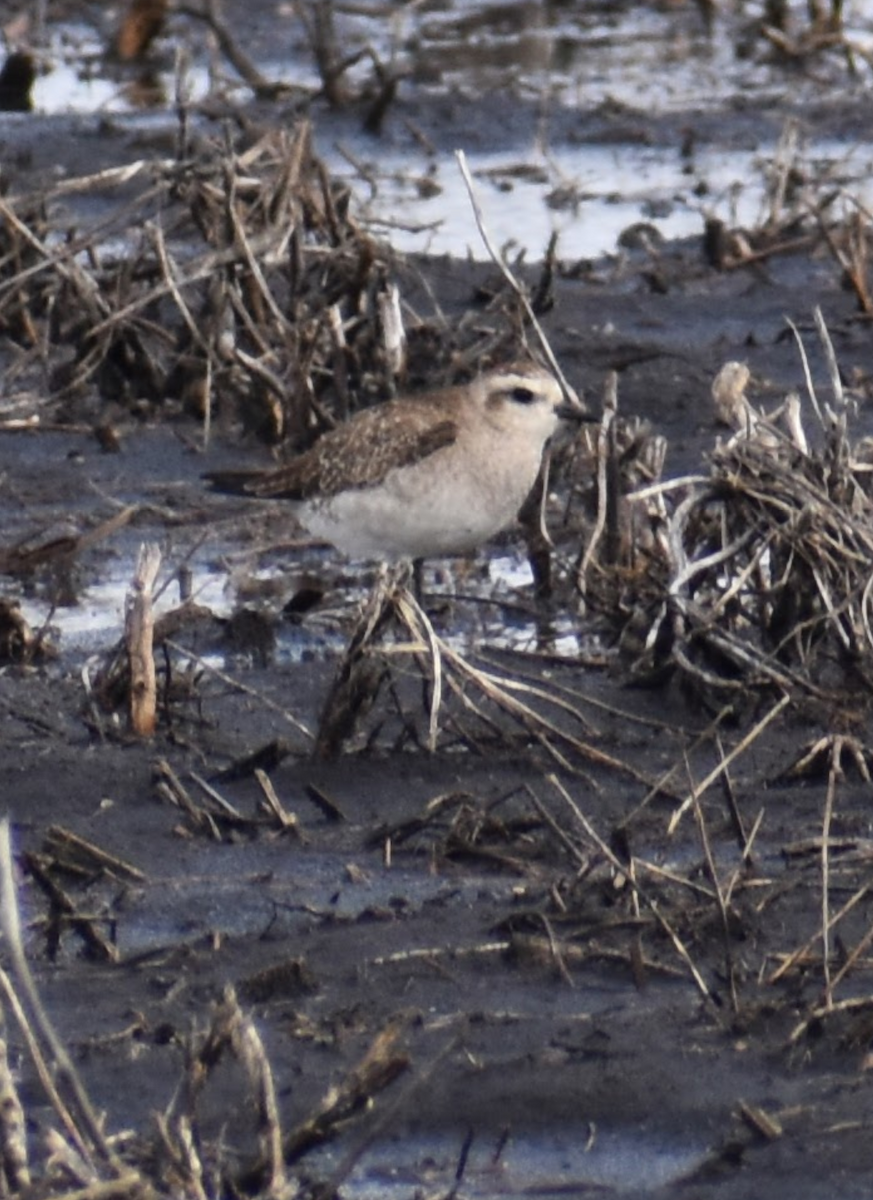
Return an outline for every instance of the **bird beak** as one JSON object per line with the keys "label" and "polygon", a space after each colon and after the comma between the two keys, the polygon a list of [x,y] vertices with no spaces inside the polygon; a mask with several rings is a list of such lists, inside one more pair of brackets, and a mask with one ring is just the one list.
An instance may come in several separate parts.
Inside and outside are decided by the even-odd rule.
{"label": "bird beak", "polygon": [[556,415],[562,420],[578,424],[585,423],[596,423],[600,421],[600,416],[587,412],[580,403],[576,403],[564,401],[555,408]]}

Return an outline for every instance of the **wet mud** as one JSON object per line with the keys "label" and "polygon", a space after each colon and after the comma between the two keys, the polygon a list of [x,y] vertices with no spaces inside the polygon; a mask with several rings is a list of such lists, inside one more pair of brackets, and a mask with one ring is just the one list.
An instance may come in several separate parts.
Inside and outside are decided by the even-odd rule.
{"label": "wet mud", "polygon": [[[552,737],[496,708],[479,723],[459,695],[446,695],[436,750],[426,749],[431,693],[412,664],[397,670],[339,756],[317,762],[311,739],[373,573],[308,544],[277,505],[233,501],[204,489],[203,471],[271,462],[272,452],[225,413],[204,448],[202,419],[154,407],[113,408],[114,444],[100,443],[101,398],[89,394],[34,427],[0,429],[1,593],[21,602],[33,629],[48,613],[53,652],[0,673],[0,798],[11,819],[26,948],[40,998],[121,1158],[173,1194],[266,1194],[271,1187],[262,1079],[240,1049],[250,1019],[271,1071],[287,1176],[273,1193],[540,1195],[851,1197],[869,1196],[871,827],[864,682],[784,708],[763,688],[726,718],[676,678],[630,680],[604,592],[582,611],[567,582],[578,547],[558,539],[555,595],[547,600],[493,571],[496,554],[525,557],[518,530],[470,563],[428,569],[426,603],[436,633],[496,675],[560,696],[573,710],[545,708],[560,733]],[[767,410],[807,384],[789,318],[801,333],[819,395],[830,397],[828,367],[812,316],[819,306],[854,404],[854,436],[869,434],[873,347],[859,295],[827,241],[778,231],[787,248],[744,257],[730,239],[715,248],[702,223],[696,236],[666,240],[647,232],[610,255],[557,260],[541,322],[567,378],[599,412],[608,372],[618,372],[618,412],[668,439],[664,478],[706,472],[717,436],[710,385],[725,361],[749,364],[751,401]],[[186,562],[209,597],[160,655],[164,689],[158,734],[140,741],[98,703],[94,684],[121,629],[123,585],[142,540],[161,544],[167,577]],[[54,167],[86,174],[154,153],[132,125],[33,114],[1,126],[15,190],[45,186]],[[481,319],[496,269],[458,256],[394,255],[391,271],[412,311],[438,311],[451,329]],[[770,91],[764,108],[622,116],[642,139],[676,141],[681,129],[730,147],[787,113]],[[6,1032],[37,1174],[60,1191],[94,1178],[74,1165],[47,1167],[46,1133],[59,1123],[9,1012]],[[414,127],[447,154],[457,141],[459,101],[407,81],[385,116],[382,144],[405,141]],[[52,606],[64,590],[82,606],[108,577],[120,582],[96,635],[64,631],[70,610]],[[269,615],[248,639],[227,620],[249,575],[261,567],[278,594],[246,602]],[[848,90],[825,100],[803,114],[829,134],[855,136],[857,113]],[[553,137],[602,140],[617,111],[603,106]],[[485,91],[467,135],[491,143],[504,101]],[[242,123],[294,120],[281,101],[234,102]],[[313,103],[316,137],[329,141],[360,118]],[[513,145],[537,122],[537,106],[513,95]],[[260,59],[275,15],[259,7],[248,50]],[[282,614],[283,604],[307,587],[321,594],[311,612]],[[70,539],[69,554],[35,554],[22,572],[20,550]],[[533,246],[517,274],[535,289],[543,274]],[[701,36],[699,10],[661,16]],[[790,769],[819,738],[833,739],[793,778]],[[823,958],[821,920],[844,908]],[[86,199],[89,220],[116,195]],[[183,1115],[193,1129],[196,1155],[185,1150]],[[560,525],[560,482],[549,516]],[[227,6],[238,35],[245,14]],[[791,91],[780,72],[767,85]]]}

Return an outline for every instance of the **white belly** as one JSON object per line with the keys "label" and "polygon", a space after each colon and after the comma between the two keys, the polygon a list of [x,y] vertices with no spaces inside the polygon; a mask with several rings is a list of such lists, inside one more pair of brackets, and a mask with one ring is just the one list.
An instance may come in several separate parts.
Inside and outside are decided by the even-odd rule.
{"label": "white belly", "polygon": [[482,544],[512,523],[534,482],[539,465],[538,456],[509,474],[496,464],[476,475],[454,470],[452,457],[436,454],[424,462],[394,471],[377,487],[349,491],[327,499],[308,501],[298,508],[299,518],[312,534],[329,542],[352,558],[418,558],[465,553]]}

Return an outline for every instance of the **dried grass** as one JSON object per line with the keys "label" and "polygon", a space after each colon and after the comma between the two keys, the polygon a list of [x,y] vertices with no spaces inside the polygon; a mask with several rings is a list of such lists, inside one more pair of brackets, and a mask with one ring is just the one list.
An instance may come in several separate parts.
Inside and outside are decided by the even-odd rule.
{"label": "dried grass", "polygon": [[[310,125],[303,119],[290,130],[272,129],[234,144],[229,137],[199,144],[195,156],[146,161],[64,182],[46,193],[5,197],[0,203],[0,329],[19,349],[5,371],[3,412],[35,429],[44,422],[105,421],[106,411],[170,415],[183,409],[200,416],[206,440],[214,417],[242,423],[269,440],[303,444],[357,405],[410,384],[451,382],[467,377],[484,361],[492,362],[516,352],[524,337],[521,299],[508,295],[504,329],[449,329],[441,315],[419,316],[398,301],[394,255],[360,229],[351,212],[349,189],[332,179],[313,150]],[[119,196],[109,215],[88,229],[63,230],[59,207],[66,195]]]}

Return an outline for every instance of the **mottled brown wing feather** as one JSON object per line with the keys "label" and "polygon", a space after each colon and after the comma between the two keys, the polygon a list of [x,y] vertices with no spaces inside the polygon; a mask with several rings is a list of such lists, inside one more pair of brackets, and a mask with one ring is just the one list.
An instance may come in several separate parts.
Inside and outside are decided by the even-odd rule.
{"label": "mottled brown wing feather", "polygon": [[244,494],[266,498],[284,498],[303,501],[316,496],[329,497],[349,488],[362,489],[379,484],[391,470],[416,463],[455,441],[458,433],[456,422],[447,418],[435,421],[433,409],[429,405],[390,404],[364,411],[348,422],[323,436],[311,449],[280,468],[259,474],[244,483]]}

